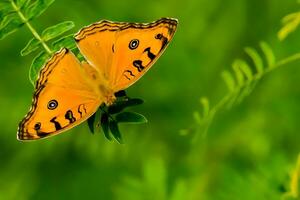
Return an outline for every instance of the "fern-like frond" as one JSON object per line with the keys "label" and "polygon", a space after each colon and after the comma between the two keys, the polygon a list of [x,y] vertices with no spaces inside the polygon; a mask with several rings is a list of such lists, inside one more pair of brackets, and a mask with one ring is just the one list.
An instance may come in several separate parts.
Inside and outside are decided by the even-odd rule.
{"label": "fern-like frond", "polygon": [[232,68],[231,70],[225,70],[220,74],[227,87],[227,92],[222,99],[217,102],[214,106],[210,107],[209,99],[205,97],[200,99],[201,104],[202,108],[202,112],[195,112],[194,117],[196,124],[196,126],[200,127],[201,131],[198,130],[195,134],[197,139],[200,131],[204,135],[205,135],[216,114],[224,108],[231,108],[233,105],[241,103],[253,90],[258,82],[268,73],[279,67],[296,60],[300,60],[300,53],[294,55],[277,62],[276,61],[273,51],[269,45],[265,42],[261,42],[259,46],[262,53],[258,53],[256,49],[249,47],[245,48],[245,52],[251,60],[251,63],[245,61],[241,59],[237,59],[233,61]]}

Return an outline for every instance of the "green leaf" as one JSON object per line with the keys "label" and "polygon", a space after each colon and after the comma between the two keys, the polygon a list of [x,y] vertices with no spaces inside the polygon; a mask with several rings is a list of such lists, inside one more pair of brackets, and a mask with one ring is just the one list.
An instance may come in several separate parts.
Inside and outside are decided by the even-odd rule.
{"label": "green leaf", "polygon": [[92,133],[94,134],[94,126],[96,115],[96,113],[95,113],[90,117],[89,117],[87,121],[89,129],[91,132]]}
{"label": "green leaf", "polygon": [[110,120],[109,123],[109,128],[112,134],[117,141],[121,144],[123,143],[121,133],[120,133],[118,125],[116,121],[114,120]]}
{"label": "green leaf", "polygon": [[245,75],[248,81],[251,81],[253,78],[253,73],[251,69],[247,63],[245,61],[237,59],[236,62],[238,62],[239,67],[240,69]]}
{"label": "green leaf", "polygon": [[261,43],[260,41],[260,46],[265,56],[267,61],[267,65],[269,68],[273,68],[275,66],[275,62],[276,62],[275,56],[271,48],[268,44],[268,43],[262,41]]}
{"label": "green leaf", "polygon": [[16,0],[15,2],[19,9],[22,9],[23,7],[27,7],[29,4],[31,0]]}
{"label": "green leaf", "polygon": [[35,84],[36,79],[37,81],[38,74],[40,70],[42,67],[50,57],[50,55],[45,52],[42,52],[35,57],[30,67],[29,72],[29,77],[30,81],[34,86]]}
{"label": "green leaf", "polygon": [[193,117],[197,124],[201,124],[204,118],[205,117],[202,118],[199,112],[195,111],[194,113],[193,111]]}
{"label": "green leaf", "polygon": [[295,13],[291,13],[282,18],[281,22],[284,24],[285,24],[293,20],[299,16],[300,14],[300,12],[293,12]]}
{"label": "green leaf", "polygon": [[21,51],[21,55],[24,56],[25,56],[36,50],[40,47],[40,41],[35,38],[32,38],[28,43]]}
{"label": "green leaf", "polygon": [[232,65],[233,70],[234,70],[238,85],[241,86],[244,84],[244,76],[241,70],[240,69],[240,64],[238,60],[235,60]]}
{"label": "green leaf", "polygon": [[59,39],[52,43],[52,49],[55,51],[57,51],[61,49],[62,48],[67,48],[71,50],[77,47],[74,39],[74,35],[72,34],[73,35],[69,35],[65,37]]}
{"label": "green leaf", "polygon": [[246,46],[245,51],[249,56],[252,60],[256,68],[258,75],[264,74],[263,73],[264,69],[263,68],[263,62],[260,56],[256,50],[252,48],[248,47],[247,48]]}
{"label": "green leaf", "polygon": [[23,26],[24,23],[18,17],[14,15],[9,15],[5,17],[1,23],[0,28],[0,40],[3,39],[10,34],[14,32],[18,29]]}
{"label": "green leaf", "polygon": [[103,113],[101,116],[101,126],[104,134],[107,139],[111,141],[112,139],[111,135],[110,137],[109,126],[109,115],[107,113]]}
{"label": "green leaf", "polygon": [[9,14],[15,13],[15,11],[12,6],[9,2],[0,2],[0,25],[2,20],[3,22],[4,17],[8,15]]}
{"label": "green leaf", "polygon": [[37,0],[25,9],[25,13],[24,13],[27,18],[27,19],[32,20],[32,19],[37,17],[41,15],[54,1],[55,0]]}
{"label": "green leaf", "polygon": [[235,89],[235,83],[234,79],[232,75],[229,71],[225,70],[221,73],[221,75],[227,86],[229,90],[229,91],[233,92]]}
{"label": "green leaf", "polygon": [[139,105],[143,103],[144,102],[142,99],[134,98],[130,99],[132,98],[128,99],[126,99],[122,101],[116,101],[115,103],[108,107],[108,112],[111,114],[119,113],[120,112],[126,108],[127,107]]}
{"label": "green leaf", "polygon": [[129,123],[138,124],[147,123],[147,119],[142,115],[138,113],[132,112],[124,112],[117,114],[115,117],[116,121],[119,123]]}
{"label": "green leaf", "polygon": [[209,114],[210,106],[209,105],[209,101],[207,97],[202,97],[200,100],[200,102],[203,108],[203,118],[207,117]]}
{"label": "green leaf", "polygon": [[44,41],[48,41],[59,36],[73,28],[75,26],[73,22],[71,21],[66,21],[47,28],[43,31],[42,36],[41,36]]}
{"label": "green leaf", "polygon": [[280,40],[282,41],[283,40],[291,33],[295,31],[298,27],[300,23],[300,12],[295,12],[297,13],[292,13],[286,16],[282,19],[283,26],[279,31],[277,35],[279,39]]}

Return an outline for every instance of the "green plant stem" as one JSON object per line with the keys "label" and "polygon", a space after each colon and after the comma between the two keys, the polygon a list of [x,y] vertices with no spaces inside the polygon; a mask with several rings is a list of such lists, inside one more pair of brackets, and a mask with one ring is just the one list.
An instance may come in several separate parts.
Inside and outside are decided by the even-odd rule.
{"label": "green plant stem", "polygon": [[[251,84],[252,83],[256,83],[262,79],[265,75],[280,67],[296,61],[300,60],[300,53],[297,53],[293,55],[283,59],[279,61],[275,64],[274,65],[269,67],[261,73],[260,74],[256,74],[251,81],[245,82],[237,87],[237,88],[226,95],[214,106],[211,108],[207,115],[203,117],[202,125],[204,125],[204,129],[203,136],[205,136],[207,132],[208,128],[213,120],[213,119],[217,112],[227,105],[235,94],[236,94],[243,88]],[[198,140],[198,134],[196,134],[194,138],[194,142]]]}
{"label": "green plant stem", "polygon": [[29,22],[29,21],[23,14],[20,10],[20,9],[15,3],[13,0],[10,0],[12,6],[18,14],[21,19],[23,23],[25,23],[28,28],[37,40],[40,41],[40,42],[48,54],[51,55],[52,53],[51,49],[49,47],[45,42],[46,41],[43,41],[41,37],[38,33],[32,26]]}

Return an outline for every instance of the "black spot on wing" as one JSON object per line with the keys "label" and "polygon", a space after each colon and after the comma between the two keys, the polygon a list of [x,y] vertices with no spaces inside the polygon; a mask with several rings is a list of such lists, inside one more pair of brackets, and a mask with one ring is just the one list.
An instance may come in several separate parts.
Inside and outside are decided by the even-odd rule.
{"label": "black spot on wing", "polygon": [[70,110],[68,110],[65,114],[65,119],[69,120],[70,123],[72,123],[76,121],[76,119],[73,115],[73,112]]}
{"label": "black spot on wing", "polygon": [[80,104],[78,108],[78,112],[80,115],[80,117],[81,119],[84,111],[84,114],[86,114],[86,109],[84,104]]}
{"label": "black spot on wing", "polygon": [[132,80],[131,79],[130,77],[134,77],[135,76],[131,70],[125,70],[123,73],[123,74],[128,80]]}
{"label": "black spot on wing", "polygon": [[137,60],[133,61],[133,66],[136,67],[139,72],[140,72],[145,68],[142,64],[142,61],[140,60]]}
{"label": "black spot on wing", "polygon": [[159,33],[159,35],[158,33],[155,37],[155,39],[161,40],[162,41],[162,45],[161,50],[165,48],[165,47],[168,43],[168,38],[164,36],[164,35]]}
{"label": "black spot on wing", "polygon": [[147,52],[147,56],[149,57],[151,61],[155,59],[156,55],[155,55],[151,52],[151,48],[149,47],[145,49],[144,52]]}
{"label": "black spot on wing", "polygon": [[115,52],[114,45],[113,43],[112,48],[112,52],[114,53]]}
{"label": "black spot on wing", "polygon": [[53,123],[54,123],[56,131],[61,130],[59,129],[63,129],[62,128],[59,122],[55,121],[57,117],[55,117],[51,119],[50,122]]}

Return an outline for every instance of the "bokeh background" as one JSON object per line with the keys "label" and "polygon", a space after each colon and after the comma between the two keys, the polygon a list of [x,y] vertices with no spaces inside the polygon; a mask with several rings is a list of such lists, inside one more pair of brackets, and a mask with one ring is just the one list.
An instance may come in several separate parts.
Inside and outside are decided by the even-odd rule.
{"label": "bokeh background", "polygon": [[122,1],[100,0],[61,0],[53,3],[44,14],[31,23],[40,31],[47,27],[65,20],[75,21],[76,27],[74,33],[84,26],[103,19],[118,21],[149,22],[164,16],[173,17],[179,20],[178,30],[169,47],[151,70],[137,83],[127,90],[129,96],[145,99],[145,104],[131,109],[145,115],[150,122],[143,125],[124,125],[120,127],[123,134],[125,144],[107,141],[102,133],[91,135],[86,123],[58,136],[46,140],[24,143],[16,140],[17,126],[30,107],[33,88],[28,79],[28,71],[33,56],[21,57],[20,51],[31,37],[31,33],[25,27],[0,42],[0,93],[0,200],[17,199],[125,199],[131,200],[146,199],[167,200],[254,199],[282,199],[285,193],[290,190],[290,171],[295,168],[300,148],[299,118],[300,114],[300,73],[299,62],[290,63],[265,76],[252,93],[240,104],[219,113],[209,129],[207,135],[192,143],[193,133],[182,135],[180,130],[194,126],[193,112],[201,110],[199,97],[208,96],[213,105],[226,94],[227,90],[220,76],[221,71],[229,68],[234,58],[245,58],[244,47],[249,46],[257,48],[261,40],[268,41],[279,60],[300,51],[300,31],[296,31],[283,42],[278,41],[277,33],[281,26],[280,22],[282,17],[292,12],[298,11],[300,7],[296,0],[225,0],[146,1],[132,0]]}

